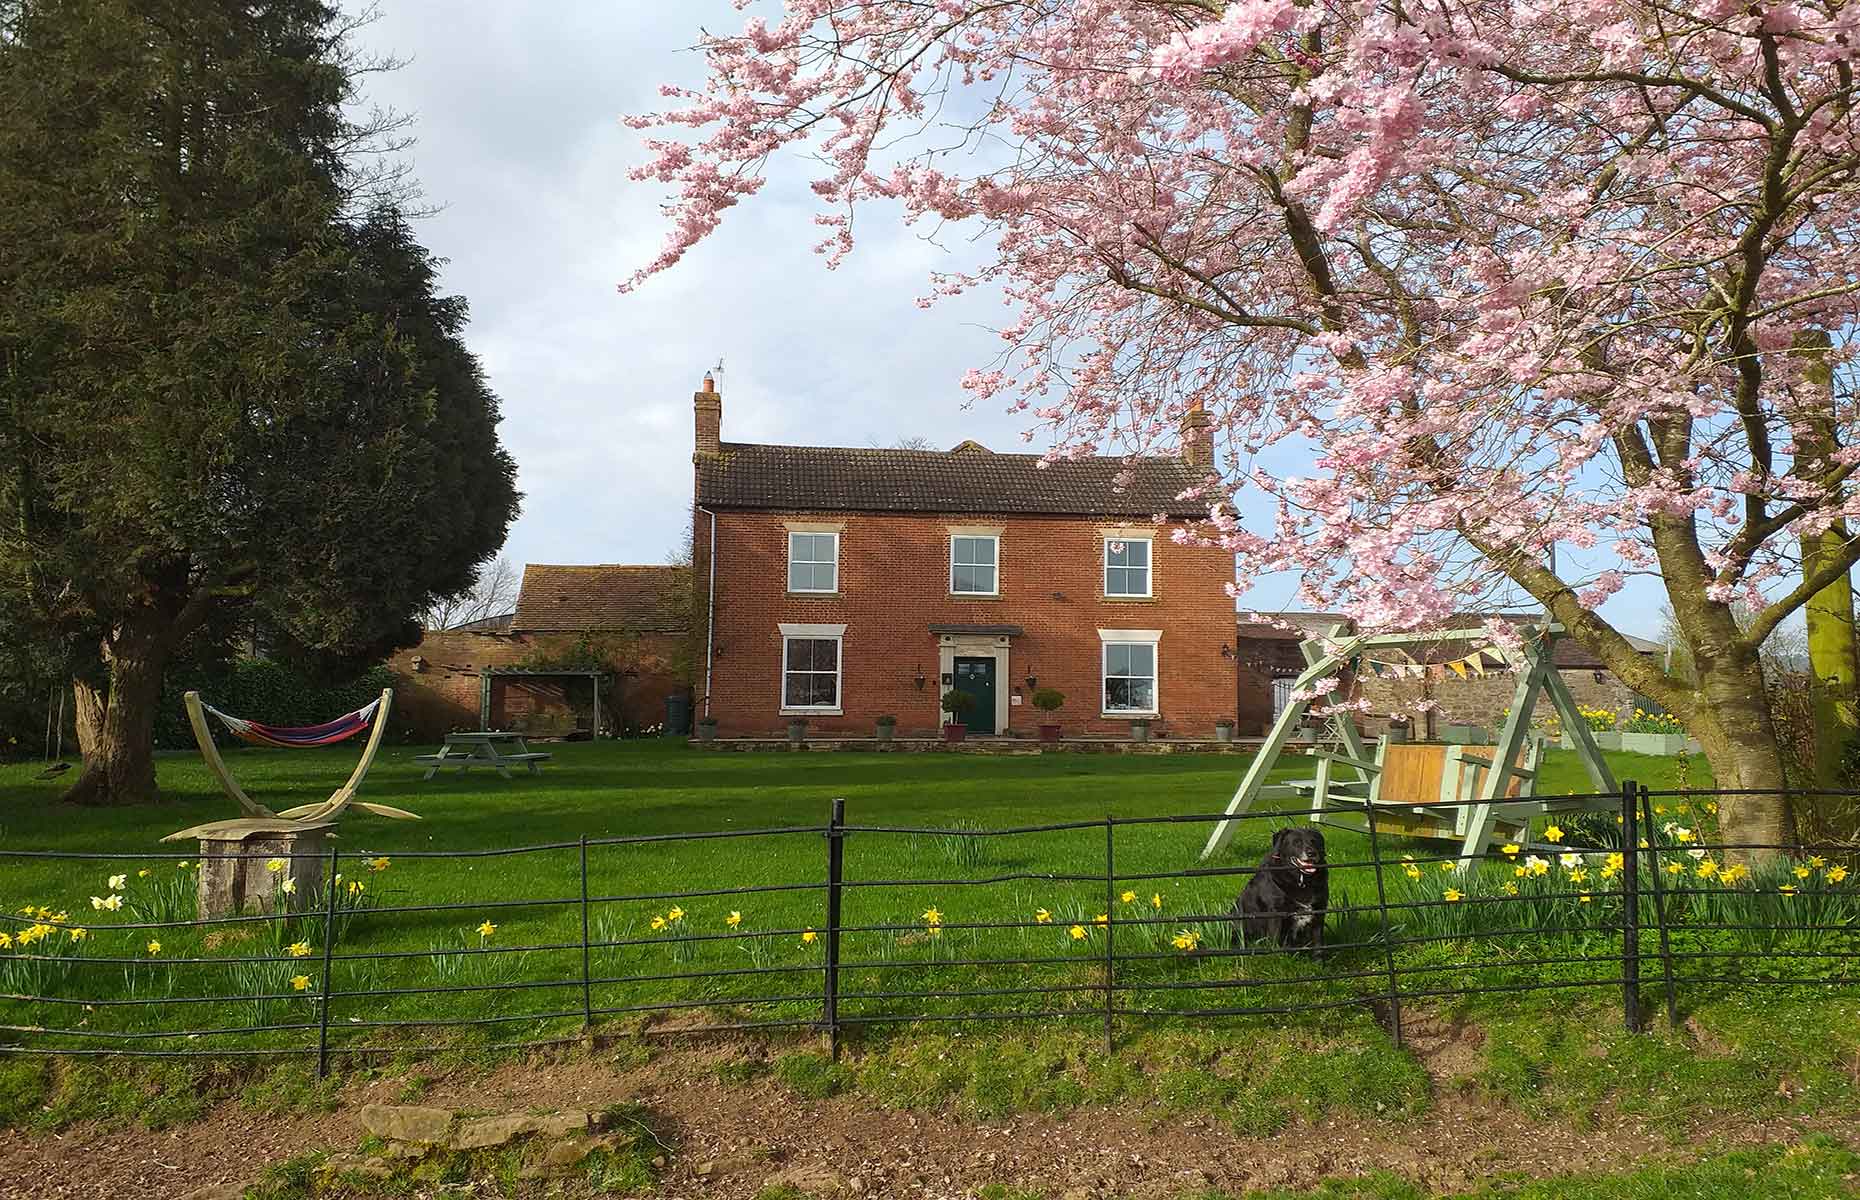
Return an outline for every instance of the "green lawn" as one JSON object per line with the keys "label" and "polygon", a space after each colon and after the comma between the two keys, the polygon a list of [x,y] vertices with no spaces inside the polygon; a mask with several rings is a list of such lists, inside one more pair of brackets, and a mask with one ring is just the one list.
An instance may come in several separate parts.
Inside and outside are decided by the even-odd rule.
{"label": "green lawn", "polygon": [[[1142,1014],[1266,1006],[1308,1009],[1302,1020],[1373,1026],[1359,999],[1387,988],[1371,872],[1357,867],[1335,872],[1333,929],[1338,951],[1317,970],[1303,956],[1186,954],[1172,943],[1186,930],[1211,947],[1225,943],[1224,913],[1244,880],[1232,874],[1157,878],[1196,867],[1207,824],[1138,824],[1115,830],[1116,883],[1106,901],[1104,827],[983,839],[933,831],[1220,811],[1246,762],[1236,755],[713,754],[670,743],[563,744],[542,775],[505,781],[485,771],[422,782],[409,747],[385,751],[368,779],[367,797],[423,814],[419,823],[347,818],[339,844],[345,881],[364,884],[363,909],[339,926],[330,1012],[335,1044],[435,1041],[414,1023],[435,1017],[483,1022],[473,1030],[489,1041],[572,1032],[581,1025],[580,839],[823,825],[832,798],[845,798],[849,824],[919,827],[927,833],[855,832],[846,839],[842,1017],[853,1022],[1005,1012],[1097,1019],[1104,1006],[1102,913],[1116,914],[1118,1004],[1131,1028]],[[77,944],[61,929],[26,953],[0,949],[0,992],[92,1002],[90,1006],[0,999],[0,1022],[17,1027],[128,1033],[276,1025],[261,1036],[211,1034],[183,1042],[0,1032],[0,1042],[195,1050],[313,1042],[325,939],[319,918],[147,931],[110,928],[150,913],[191,916],[184,874],[156,839],[179,827],[233,813],[193,754],[160,759],[165,806],[115,811],[78,810],[55,803],[61,783],[36,779],[36,766],[0,768],[0,847],[145,855],[122,861],[3,860],[0,907],[45,906],[90,930]],[[591,1005],[608,1022],[809,1021],[819,1014],[822,950],[826,840],[818,832],[588,847]],[[1587,901],[1564,879],[1525,880],[1528,905],[1499,903],[1512,867],[1500,861],[1466,884],[1466,903],[1444,902],[1447,876],[1388,871],[1406,991],[1424,994],[1475,982],[1496,988],[1555,984],[1591,998],[1618,990],[1618,910],[1602,887]],[[228,756],[249,792],[276,808],[324,797],[353,762],[353,751],[248,751]],[[1768,940],[1766,955],[1852,950],[1845,897],[1801,895],[1839,929]],[[1256,862],[1279,818],[1249,822],[1217,869]],[[1617,776],[1672,785],[1675,760],[1613,755]],[[1572,755],[1551,753],[1543,790],[1573,791],[1586,786]],[[123,912],[92,911],[115,871],[128,873]],[[421,853],[560,844],[554,849],[466,858],[418,858]],[[1366,858],[1361,835],[1332,834],[1333,862]],[[1787,961],[1845,979],[1850,956]],[[1439,857],[1441,845],[1392,843],[1384,852]],[[987,959],[1038,959],[1034,964],[955,965]]]}

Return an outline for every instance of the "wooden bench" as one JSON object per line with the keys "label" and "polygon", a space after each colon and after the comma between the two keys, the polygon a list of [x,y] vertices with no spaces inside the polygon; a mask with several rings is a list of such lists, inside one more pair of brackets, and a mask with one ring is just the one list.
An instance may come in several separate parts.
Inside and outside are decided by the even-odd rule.
{"label": "wooden bench", "polygon": [[[452,768],[462,772],[474,767],[490,767],[496,769],[505,779],[509,779],[511,766],[525,767],[532,774],[539,773],[540,764],[552,758],[551,753],[529,751],[521,733],[513,731],[467,731],[447,734],[439,753],[414,756],[414,763],[428,767],[422,780],[431,780],[441,769]],[[507,744],[515,747],[513,751],[506,752],[500,747]]]}

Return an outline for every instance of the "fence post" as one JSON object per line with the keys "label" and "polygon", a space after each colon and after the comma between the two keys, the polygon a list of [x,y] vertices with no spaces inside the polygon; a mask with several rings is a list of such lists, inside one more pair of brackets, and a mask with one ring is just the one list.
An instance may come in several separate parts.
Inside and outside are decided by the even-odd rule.
{"label": "fence post", "polygon": [[1635,782],[1623,782],[1621,793],[1621,808],[1623,875],[1622,977],[1624,1022],[1628,1033],[1639,1032],[1641,1025],[1639,986],[1640,978],[1639,905],[1639,823],[1636,803],[1639,791]]}
{"label": "fence post", "polygon": [[591,992],[591,963],[588,852],[587,838],[584,833],[580,838],[580,901],[582,968],[582,993],[584,1016],[583,1034],[593,1044]]}
{"label": "fence post", "polygon": [[827,862],[828,874],[826,932],[826,954],[823,981],[823,1024],[828,1038],[830,1055],[836,1062],[840,1052],[840,1028],[838,1018],[838,970],[840,955],[840,938],[844,835],[843,831],[845,800],[837,797],[832,802],[827,834],[828,855]]}
{"label": "fence post", "polygon": [[1104,1030],[1106,1054],[1110,1057],[1114,1052],[1115,964],[1114,938],[1115,912],[1114,818],[1107,814],[1105,822],[1105,900],[1106,908],[1104,969],[1105,973],[1105,995]]}
{"label": "fence post", "polygon": [[[1650,868],[1656,925],[1658,934],[1669,1028],[1678,1026],[1676,991],[1668,923],[1664,900],[1663,872],[1657,855],[1652,855]],[[1651,844],[1654,826],[1650,792],[1643,784],[1638,790],[1641,816]]]}
{"label": "fence post", "polygon": [[326,903],[321,987],[320,992],[317,1077],[321,1079],[327,1077],[329,1058],[328,1040],[332,976],[333,947],[337,936],[336,914],[339,878],[336,869],[339,861],[337,847],[331,844],[325,872],[326,888]]}
{"label": "fence post", "polygon": [[1374,812],[1366,812],[1366,823],[1374,872],[1387,976],[1390,1029],[1394,1043],[1399,1049],[1403,1044],[1400,996],[1397,970],[1393,953],[1392,934],[1383,868]]}

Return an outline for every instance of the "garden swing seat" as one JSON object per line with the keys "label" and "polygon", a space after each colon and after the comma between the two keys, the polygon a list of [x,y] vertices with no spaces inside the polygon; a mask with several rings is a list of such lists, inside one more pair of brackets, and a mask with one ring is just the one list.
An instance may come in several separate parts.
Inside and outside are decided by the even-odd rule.
{"label": "garden swing seat", "polygon": [[[1545,811],[1533,793],[1544,744],[1541,738],[1527,737],[1518,749],[1502,789],[1487,787],[1487,776],[1493,767],[1495,748],[1456,744],[1392,741],[1386,736],[1377,739],[1373,760],[1332,752],[1317,752],[1317,778],[1292,785],[1312,798],[1311,820],[1364,832],[1373,818],[1377,834],[1461,841],[1463,857],[1482,854],[1493,839],[1520,840],[1532,816]],[[1490,814],[1481,830],[1478,800],[1491,792]],[[1332,777],[1337,766],[1355,771],[1360,778],[1345,781]]]}
{"label": "garden swing seat", "polygon": [[[381,744],[393,698],[392,689],[387,689],[371,704],[324,724],[305,727],[271,726],[226,714],[203,703],[197,691],[185,692],[184,701],[190,724],[207,767],[228,796],[236,802],[245,816],[193,826],[164,837],[163,841],[192,839],[236,841],[259,834],[301,834],[330,828],[349,807],[392,819],[417,820],[419,815],[396,807],[357,800],[356,796]],[[366,729],[370,731],[360,760],[346,781],[325,800],[275,812],[252,799],[235,780],[219,752],[206,719],[208,713],[221,720],[234,735],[251,743],[276,747],[303,748],[332,745]]]}

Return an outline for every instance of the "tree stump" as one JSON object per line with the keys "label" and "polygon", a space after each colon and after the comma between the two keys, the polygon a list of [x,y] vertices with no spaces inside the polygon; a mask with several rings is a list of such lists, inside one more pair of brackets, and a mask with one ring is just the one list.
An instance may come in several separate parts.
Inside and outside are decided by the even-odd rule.
{"label": "tree stump", "polygon": [[319,903],[327,854],[327,830],[321,828],[300,832],[259,832],[239,836],[201,839],[197,888],[199,917],[205,919],[276,910],[280,896],[285,910],[301,910]]}

